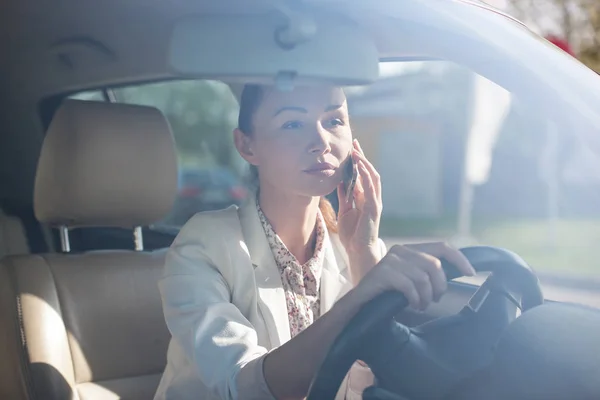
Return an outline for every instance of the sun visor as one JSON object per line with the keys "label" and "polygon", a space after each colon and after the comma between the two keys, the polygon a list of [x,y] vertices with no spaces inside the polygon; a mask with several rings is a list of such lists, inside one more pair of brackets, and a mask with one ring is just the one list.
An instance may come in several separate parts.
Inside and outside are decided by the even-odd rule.
{"label": "sun visor", "polygon": [[328,83],[341,86],[348,85],[364,85],[374,82],[378,76],[379,53],[374,42],[354,21],[335,15],[323,15],[295,14],[291,16],[277,13],[264,14],[196,16],[180,20],[174,27],[170,41],[169,56],[170,67],[175,74],[193,77],[212,78],[232,81],[275,84],[284,89],[300,84]]}

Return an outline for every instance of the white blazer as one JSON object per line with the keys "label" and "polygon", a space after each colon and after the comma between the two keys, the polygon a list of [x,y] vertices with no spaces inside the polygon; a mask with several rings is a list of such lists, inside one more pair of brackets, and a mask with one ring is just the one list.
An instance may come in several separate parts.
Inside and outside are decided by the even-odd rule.
{"label": "white blazer", "polygon": [[[159,283],[166,322],[172,336],[167,355],[167,365],[154,400],[234,400],[266,398],[258,385],[247,379],[241,385],[237,376],[242,366],[262,368],[262,364],[250,362],[290,340],[290,332],[286,302],[279,271],[257,213],[255,201],[250,200],[240,208],[233,206],[224,210],[198,213],[184,225],[167,254],[163,277]],[[324,247],[325,251],[320,289],[321,315],[329,310],[336,301],[352,287],[348,273],[348,259],[337,235],[330,233]],[[355,364],[350,373],[350,381],[371,378],[370,371]],[[362,398],[349,389],[348,376],[335,399]],[[253,371],[253,376],[260,376],[261,371]]]}

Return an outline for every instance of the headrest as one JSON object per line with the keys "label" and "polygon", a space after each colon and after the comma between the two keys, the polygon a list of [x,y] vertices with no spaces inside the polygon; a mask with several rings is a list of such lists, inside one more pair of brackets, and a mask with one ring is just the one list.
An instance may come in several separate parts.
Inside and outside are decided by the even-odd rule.
{"label": "headrest", "polygon": [[129,228],[148,225],[165,217],[172,207],[177,189],[177,158],[172,134],[167,120],[159,110],[150,107],[90,101],[66,100],[57,111],[45,137],[38,164],[34,194],[34,205],[36,216],[40,222],[53,225],[65,225],[71,227],[97,226]]}

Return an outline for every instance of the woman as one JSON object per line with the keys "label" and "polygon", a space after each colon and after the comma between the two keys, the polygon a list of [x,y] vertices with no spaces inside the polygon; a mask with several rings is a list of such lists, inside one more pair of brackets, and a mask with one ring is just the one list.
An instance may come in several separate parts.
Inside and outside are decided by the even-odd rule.
{"label": "woman", "polygon": [[[467,275],[475,273],[467,260],[457,251],[438,243],[409,246],[395,246],[386,254],[378,233],[382,205],[379,175],[352,138],[346,100],[342,90],[334,87],[299,87],[289,92],[256,85],[247,85],[241,95],[239,125],[234,134],[235,145],[241,156],[249,162],[258,182],[257,190],[244,207],[196,214],[182,229],[167,255],[164,276],[160,283],[166,322],[173,337],[168,352],[168,363],[155,399],[300,399],[305,397],[311,380],[322,358],[337,335],[362,305],[381,292],[392,289],[403,292],[414,308],[423,309],[445,291],[447,285],[438,257],[445,257]],[[368,367],[356,363],[340,389],[338,398],[360,398],[361,391],[373,381]],[[358,165],[359,179],[354,191],[354,206],[345,199],[341,179],[349,153]],[[337,188],[340,205],[338,219],[324,196]]]}

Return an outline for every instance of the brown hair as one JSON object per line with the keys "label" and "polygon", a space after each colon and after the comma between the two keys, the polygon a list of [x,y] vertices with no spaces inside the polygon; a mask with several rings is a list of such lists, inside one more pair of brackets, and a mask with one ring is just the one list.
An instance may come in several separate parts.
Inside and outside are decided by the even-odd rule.
{"label": "brown hair", "polygon": [[[246,135],[251,135],[253,132],[253,117],[261,101],[264,94],[264,90],[263,86],[256,84],[248,84],[244,86],[240,99],[240,108],[238,120],[238,129]],[[328,230],[337,233],[338,229],[337,224],[337,217],[335,211],[327,198],[321,196],[319,204],[319,208],[323,217]],[[258,169],[254,166],[250,164],[250,178],[251,184],[258,185]]]}

